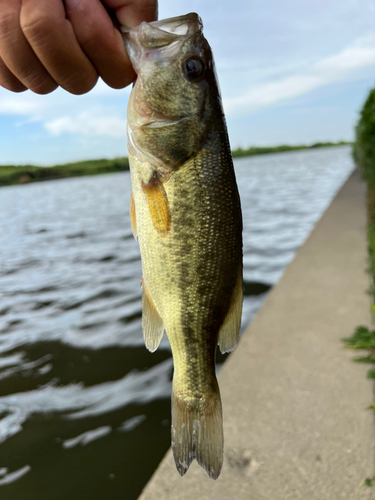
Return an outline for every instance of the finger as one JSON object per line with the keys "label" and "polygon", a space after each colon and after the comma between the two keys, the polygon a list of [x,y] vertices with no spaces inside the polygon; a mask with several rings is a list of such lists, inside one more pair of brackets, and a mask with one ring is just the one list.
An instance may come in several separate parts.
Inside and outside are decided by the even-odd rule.
{"label": "finger", "polygon": [[[14,0],[11,2],[0,0],[0,55],[6,68],[2,67],[3,81],[9,85],[8,89],[20,88],[17,81],[21,82],[24,86],[39,94],[45,94],[53,91],[58,86],[45,69],[36,56],[31,48],[22,32],[19,20],[21,4],[21,0]],[[14,74],[14,79],[9,74],[9,73]]]}
{"label": "finger", "polygon": [[61,0],[22,0],[20,20],[22,30],[34,52],[48,72],[61,87],[74,94],[84,94],[94,87],[98,79],[98,75],[94,67],[81,49],[79,45],[70,22],[65,16],[64,6]]}
{"label": "finger", "polygon": [[137,26],[143,21],[150,22],[156,20],[158,15],[157,0],[103,0],[103,3],[116,11],[116,15],[119,22],[124,26],[131,28]]}
{"label": "finger", "polygon": [[13,74],[7,67],[0,57],[0,86],[8,90],[15,92],[22,92],[28,89],[27,88],[21,81],[16,78]]}
{"label": "finger", "polygon": [[101,2],[98,0],[65,0],[65,6],[68,18],[72,25],[78,42],[81,48],[92,63],[103,80],[110,86],[114,88],[123,88],[131,83],[135,78],[135,74],[126,51],[121,34],[113,25],[112,21]]}

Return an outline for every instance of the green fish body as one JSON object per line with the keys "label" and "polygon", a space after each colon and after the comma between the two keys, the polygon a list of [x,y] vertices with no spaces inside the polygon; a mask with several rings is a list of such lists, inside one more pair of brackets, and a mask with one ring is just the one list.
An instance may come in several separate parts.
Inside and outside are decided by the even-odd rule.
{"label": "green fish body", "polygon": [[220,475],[223,458],[223,439],[221,402],[215,371],[215,353],[218,343],[222,352],[232,351],[238,340],[242,307],[242,218],[239,198],[211,50],[202,33],[202,24],[196,13],[152,23],[144,23],[126,33],[125,42],[137,75],[128,106],[128,143],[132,188],[130,209],[133,231],[139,242],[142,260],[142,286],[143,332],[147,349],[156,351],[165,329],[171,346],[174,364],[172,400],[172,446],[177,469],[183,476],[194,457],[214,480]]}

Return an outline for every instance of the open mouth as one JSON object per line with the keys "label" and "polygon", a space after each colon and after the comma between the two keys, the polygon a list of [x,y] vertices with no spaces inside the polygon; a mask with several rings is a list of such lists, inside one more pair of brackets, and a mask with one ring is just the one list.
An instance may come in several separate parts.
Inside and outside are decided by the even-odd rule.
{"label": "open mouth", "polygon": [[177,35],[185,36],[195,32],[202,28],[202,23],[198,15],[194,13],[189,14],[185,15],[153,22],[150,25],[163,31]]}
{"label": "open mouth", "polygon": [[[169,33],[177,35],[185,36],[192,33],[196,32],[202,29],[202,22],[199,16],[195,13],[190,13],[190,14],[148,23],[150,27]],[[123,34],[127,34],[132,30],[125,26],[121,26],[120,29]]]}

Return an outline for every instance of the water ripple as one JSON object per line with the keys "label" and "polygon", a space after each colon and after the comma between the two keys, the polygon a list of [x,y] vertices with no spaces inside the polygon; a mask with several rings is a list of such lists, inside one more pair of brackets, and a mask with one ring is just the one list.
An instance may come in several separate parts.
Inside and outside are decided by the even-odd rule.
{"label": "water ripple", "polygon": [[[0,486],[4,486],[3,499],[50,500],[58,490],[61,498],[98,500],[104,498],[121,499],[125,490],[130,499],[135,498],[170,444],[169,418],[172,365],[168,340],[165,334],[158,350],[151,355],[144,347],[141,326],[141,265],[138,245],[131,232],[128,212],[130,192],[129,172],[1,188],[0,205],[0,384]],[[235,165],[243,211],[244,233],[244,301],[242,329],[248,324],[331,200],[353,169],[349,147],[343,147],[237,159]],[[226,358],[218,355],[219,365]]]}

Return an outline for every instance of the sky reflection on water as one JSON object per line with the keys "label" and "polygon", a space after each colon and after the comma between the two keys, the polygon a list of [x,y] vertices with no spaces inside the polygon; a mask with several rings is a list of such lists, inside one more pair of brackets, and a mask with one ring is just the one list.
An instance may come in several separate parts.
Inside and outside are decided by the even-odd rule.
{"label": "sky reflection on water", "polygon": [[[170,444],[170,399],[172,366],[168,342],[165,335],[157,352],[151,354],[144,348],[141,330],[141,266],[138,246],[131,234],[128,212],[130,189],[129,173],[62,180],[0,189],[0,434],[0,492],[2,500],[63,500],[117,498],[135,499]],[[244,216],[244,266],[245,288],[243,327],[247,325],[263,301],[269,288],[275,283],[330,201],[353,169],[349,147],[294,152],[238,159],[235,163]]]}

